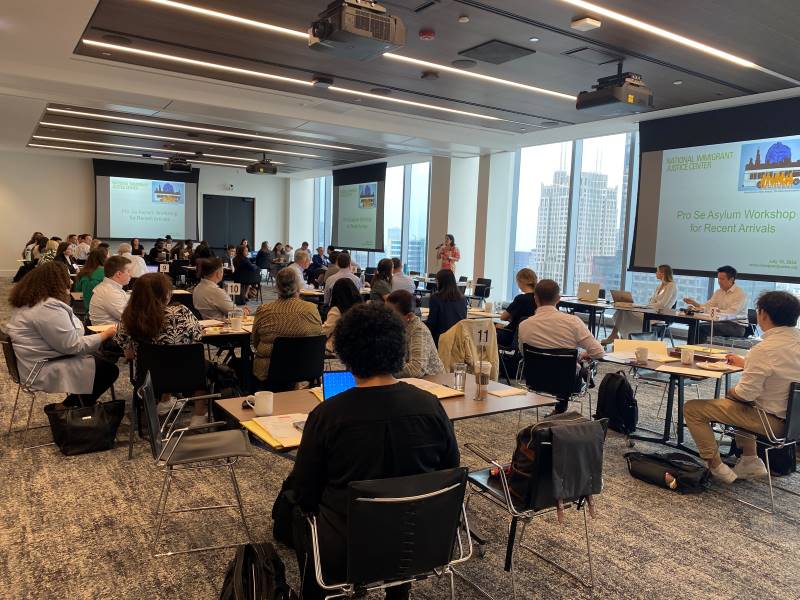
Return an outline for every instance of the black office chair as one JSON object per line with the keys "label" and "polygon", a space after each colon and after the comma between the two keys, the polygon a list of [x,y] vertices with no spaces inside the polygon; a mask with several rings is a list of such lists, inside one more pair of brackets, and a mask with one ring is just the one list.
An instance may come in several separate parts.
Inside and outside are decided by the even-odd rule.
{"label": "black office chair", "polygon": [[483,306],[486,299],[490,296],[492,279],[476,278],[471,299],[477,299],[479,306]]}
{"label": "black office chair", "polygon": [[241,297],[242,301],[241,304],[246,304],[248,299],[247,290],[249,286],[255,287],[257,292],[257,297],[261,303],[263,301],[261,283],[261,275],[260,271],[242,271],[238,276],[237,280],[241,285]]}
{"label": "black office chair", "polygon": [[[529,436],[533,470],[523,491],[521,483],[510,486],[502,463],[476,444],[466,443],[466,448],[488,463],[490,467],[471,471],[468,477],[470,492],[467,502],[467,509],[474,495],[484,499],[505,511],[511,518],[506,549],[504,570],[510,574],[513,598],[517,598],[514,574],[515,547],[523,548],[589,588],[594,586],[591,548],[586,511],[586,498],[602,492],[603,447],[607,428],[607,419],[593,421],[580,417],[573,420],[545,420],[530,426]],[[542,553],[524,543],[524,536],[534,517],[556,511],[560,501],[564,509],[572,507],[583,513],[588,569],[588,582],[552,559],[546,549]],[[579,456],[580,460],[565,468],[571,460]],[[492,468],[499,471],[497,478],[491,476]],[[485,542],[479,539],[479,555]],[[522,528],[518,535],[517,528],[520,523]]]}
{"label": "black office chair", "polygon": [[[132,363],[131,380],[135,391],[144,381],[145,375],[149,373],[153,384],[154,392],[159,399],[164,393],[173,396],[171,407],[165,418],[166,431],[171,430],[176,424],[181,412],[189,400],[206,400],[218,398],[218,394],[191,396],[198,391],[207,389],[205,353],[203,344],[162,345],[142,343],[137,345],[136,360]],[[141,437],[141,405],[138,401],[138,395],[134,393],[130,416],[131,428],[129,440],[129,458],[133,457],[134,429],[133,424],[137,423]]]}
{"label": "black office chair", "polygon": [[434,577],[449,576],[451,599],[455,599],[454,566],[470,559],[472,548],[464,502],[467,478],[466,467],[402,477],[348,483],[348,503],[346,537],[347,572],[344,583],[326,583],[322,575],[326,549],[320,548],[316,517],[308,516],[312,544],[313,564],[318,585],[332,597],[352,598],[377,590],[382,590]]}
{"label": "black office chair", "polygon": [[285,337],[278,337],[274,340],[266,382],[262,383],[261,389],[277,392],[292,390],[296,383],[305,381],[316,383],[321,380],[324,367],[326,335],[319,336]]}
{"label": "black office chair", "polygon": [[731,348],[750,349],[760,341],[760,331],[758,326],[757,309],[747,309],[747,319],[748,323],[745,329],[744,336],[724,336],[726,337],[715,336],[714,339],[715,344],[725,346],[730,346]]}
{"label": "black office chair", "polygon": [[[141,384],[136,392],[136,396],[143,407],[147,418],[151,451],[157,467],[165,467],[165,477],[158,503],[156,528],[151,552],[157,557],[233,547],[239,544],[228,543],[217,545],[209,545],[181,550],[157,553],[164,515],[167,514],[229,508],[238,508],[248,543],[253,541],[245,516],[241,496],[234,469],[239,458],[251,456],[251,449],[246,431],[237,429],[198,433],[203,430],[226,425],[223,421],[178,429],[164,436],[157,412],[157,402],[150,373],[146,373]],[[236,503],[186,508],[183,504],[176,510],[166,510],[172,480],[176,473],[183,471],[191,473],[210,468],[227,469],[236,499]]]}
{"label": "black office chair", "polygon": [[516,332],[509,329],[496,328],[500,370],[501,374],[506,378],[508,385],[512,385],[511,376],[512,372],[516,379],[519,375],[519,370],[522,358],[518,350]]}
{"label": "black office chair", "polygon": [[[769,510],[736,497],[738,501],[751,507],[770,514],[775,514],[775,502],[769,456],[770,451],[779,450],[788,446],[793,446],[796,453],[797,444],[800,440],[800,383],[796,382],[791,384],[789,394],[783,436],[776,435],[765,412],[756,405],[756,409],[767,435],[751,432],[738,428],[740,432],[747,433],[755,437],[756,443],[764,446],[771,506]],[[796,492],[782,486],[781,490],[796,496],[800,495]]]}
{"label": "black office chair", "polygon": [[[663,341],[666,336],[669,336],[670,341],[672,348],[676,345],[671,330],[670,323],[664,322],[653,322],[650,327],[653,332],[657,335],[659,341]],[[677,301],[672,305],[671,310],[675,310],[677,306]]]}
{"label": "black office chair", "polygon": [[582,410],[582,398],[587,395],[589,404],[589,414],[592,415],[592,400],[586,382],[579,379],[577,369],[578,349],[539,349],[524,343],[523,348],[523,369],[526,385],[529,390],[542,394],[551,396],[565,402],[576,399],[581,399],[581,412]]}

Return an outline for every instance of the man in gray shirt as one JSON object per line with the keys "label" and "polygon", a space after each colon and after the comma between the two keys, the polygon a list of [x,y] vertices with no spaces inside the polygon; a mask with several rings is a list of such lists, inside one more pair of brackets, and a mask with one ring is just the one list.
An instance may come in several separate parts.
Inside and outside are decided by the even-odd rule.
{"label": "man in gray shirt", "polygon": [[349,253],[343,252],[338,255],[337,260],[338,271],[331,276],[326,278],[324,286],[324,303],[327,307],[330,303],[333,285],[340,279],[345,278],[350,278],[359,290],[363,287],[360,279],[353,274],[350,268],[351,261]]}
{"label": "man in gray shirt", "polygon": [[[202,279],[195,287],[192,294],[193,305],[204,319],[226,319],[229,312],[236,308],[232,298],[218,286],[223,277],[223,265],[219,257],[197,260],[198,275]],[[246,316],[250,313],[246,306],[242,309]]]}
{"label": "man in gray shirt", "polygon": [[405,290],[414,295],[416,291],[416,284],[413,279],[404,274],[402,268],[402,264],[399,258],[393,256],[392,261],[393,265],[392,282],[391,286],[392,292],[399,290]]}

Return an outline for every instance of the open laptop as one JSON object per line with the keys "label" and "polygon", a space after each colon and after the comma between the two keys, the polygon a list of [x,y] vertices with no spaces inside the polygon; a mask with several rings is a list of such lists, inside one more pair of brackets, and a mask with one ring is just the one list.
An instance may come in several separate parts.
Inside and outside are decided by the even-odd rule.
{"label": "open laptop", "polygon": [[598,300],[600,288],[600,284],[596,283],[580,282],[578,286],[577,298],[579,301],[590,302],[595,302]]}
{"label": "open laptop", "polygon": [[630,291],[624,290],[612,290],[611,293],[615,306],[622,307],[642,307],[647,306],[644,304],[636,303]]}
{"label": "open laptop", "polygon": [[353,374],[349,371],[324,371],[322,379],[323,400],[327,401],[332,397],[356,386],[356,382]]}

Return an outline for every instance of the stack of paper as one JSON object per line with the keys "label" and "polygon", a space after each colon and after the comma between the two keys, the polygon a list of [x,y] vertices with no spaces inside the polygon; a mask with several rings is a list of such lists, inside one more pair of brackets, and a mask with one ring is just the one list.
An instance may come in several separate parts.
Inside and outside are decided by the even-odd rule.
{"label": "stack of paper", "polygon": [[302,431],[295,427],[295,423],[304,423],[307,418],[307,414],[295,413],[289,414],[254,418],[253,422],[266,432],[271,439],[276,441],[279,447],[288,448],[299,446],[302,436]]}
{"label": "stack of paper", "polygon": [[440,384],[422,379],[414,378],[405,378],[400,380],[426,391],[427,391],[440,399],[455,397],[464,395],[463,391],[456,390]]}

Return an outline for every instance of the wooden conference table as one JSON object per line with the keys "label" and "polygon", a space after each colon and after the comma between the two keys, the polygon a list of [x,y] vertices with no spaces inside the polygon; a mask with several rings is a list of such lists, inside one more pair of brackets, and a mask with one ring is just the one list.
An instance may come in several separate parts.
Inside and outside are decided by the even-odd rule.
{"label": "wooden conference table", "polygon": [[[657,437],[635,434],[628,436],[632,439],[667,445],[697,455],[696,449],[684,445],[684,427],[685,383],[687,379],[695,381],[708,380],[715,380],[715,398],[720,397],[721,385],[724,378],[728,390],[730,375],[744,370],[739,367],[728,365],[726,370],[722,371],[704,369],[699,366],[704,363],[704,355],[696,355],[697,359],[690,365],[684,365],[680,361],[668,362],[649,360],[645,363],[637,363],[629,357],[629,353],[607,353],[600,361],[634,367],[638,370],[644,370],[669,375],[666,412],[663,432],[651,432],[659,435]],[[677,392],[677,407],[676,438],[673,442],[671,433],[673,409]],[[639,427],[640,430],[651,431],[645,428]]]}
{"label": "wooden conference table", "polygon": [[[508,386],[494,381],[490,382],[486,398],[482,400],[475,400],[476,384],[473,375],[467,374],[464,395],[441,399],[440,402],[451,421],[499,414],[507,412],[551,406],[555,405],[555,398]],[[320,403],[317,397],[308,389],[275,393],[273,415],[297,413],[308,414]],[[255,417],[254,410],[248,407],[242,408],[243,397],[218,400],[214,403],[238,423],[251,420]],[[425,380],[445,385],[451,385],[453,381],[453,373],[424,377]],[[508,396],[494,396],[492,392],[509,393],[513,391],[519,392]]]}
{"label": "wooden conference table", "polygon": [[[643,331],[649,332],[652,321],[664,321],[668,323],[680,323],[688,326],[687,343],[692,344],[697,343],[697,335],[700,323],[712,321],[710,314],[702,313],[687,314],[678,310],[668,309],[655,309],[642,305],[625,305],[619,306],[611,301],[600,300],[592,302],[580,300],[575,297],[562,297],[559,303],[559,308],[567,308],[575,312],[588,314],[588,327],[593,335],[597,335],[598,323],[597,316],[610,309],[622,311],[636,312],[643,315]],[[737,320],[735,316],[726,315],[718,315],[716,322]]]}

